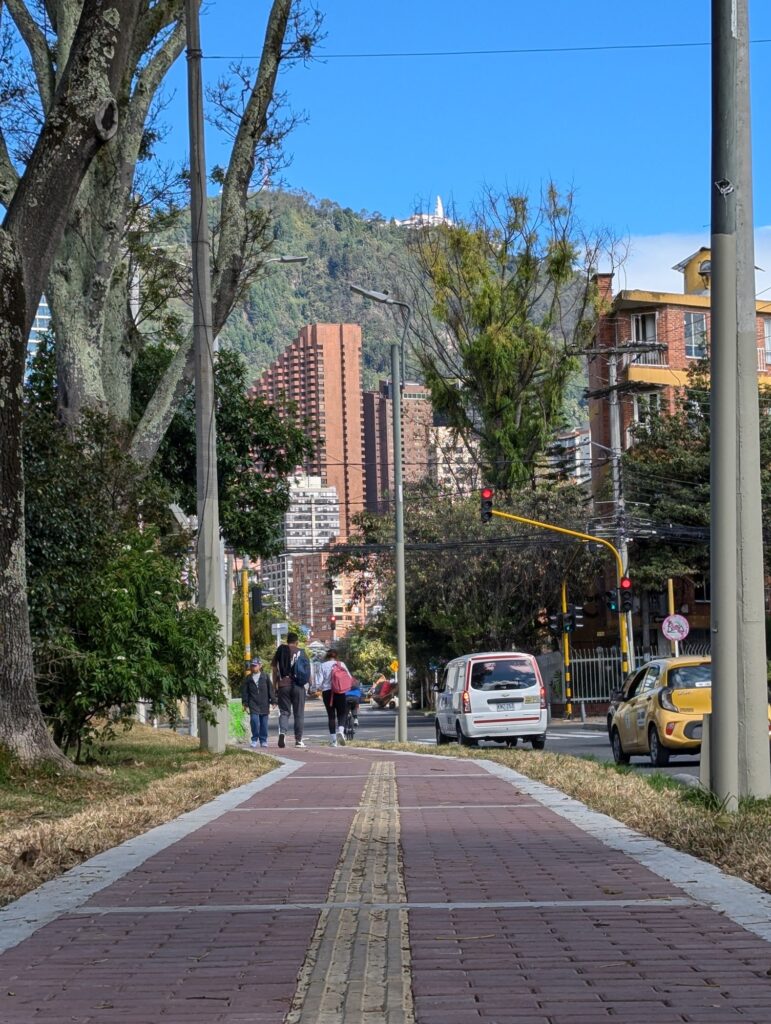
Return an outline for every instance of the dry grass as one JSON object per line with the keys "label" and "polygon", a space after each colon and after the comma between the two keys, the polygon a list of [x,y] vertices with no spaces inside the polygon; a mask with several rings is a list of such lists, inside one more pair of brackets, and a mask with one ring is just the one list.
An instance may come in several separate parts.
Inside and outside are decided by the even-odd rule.
{"label": "dry grass", "polygon": [[100,763],[69,776],[46,770],[36,774],[7,761],[0,764],[0,830],[4,836],[0,848],[0,906],[7,903],[87,859],[205,803],[217,795],[252,780],[277,766],[275,759],[242,750],[229,750],[219,757],[200,752],[197,741],[168,732],[137,726],[128,734],[108,743],[100,754]]}
{"label": "dry grass", "polygon": [[742,878],[771,893],[771,800],[743,802],[737,814],[726,814],[701,790],[684,787],[661,773],[643,777],[625,769],[579,757],[526,750],[469,749],[450,745],[434,752],[424,744],[362,743],[357,745],[383,747],[430,755],[439,753],[458,757],[489,758],[578,799],[592,809],[606,814],[644,834],[715,865],[728,873]]}

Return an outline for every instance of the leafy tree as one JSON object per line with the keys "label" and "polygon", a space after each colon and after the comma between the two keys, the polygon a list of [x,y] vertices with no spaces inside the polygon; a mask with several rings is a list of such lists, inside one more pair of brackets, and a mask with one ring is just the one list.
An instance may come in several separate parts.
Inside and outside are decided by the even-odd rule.
{"label": "leafy tree", "polygon": [[600,255],[607,246],[605,238],[588,238],[576,223],[572,195],[561,196],[551,184],[537,205],[524,195],[488,193],[470,223],[445,224],[413,232],[410,237],[416,270],[408,267],[419,343],[414,352],[431,392],[434,408],[471,448],[478,446],[486,482],[503,491],[534,484],[537,461],[556,430],[565,424],[565,390],[579,367],[577,357],[589,339],[594,318],[595,290],[590,281]]}
{"label": "leafy tree", "polygon": [[378,674],[388,672],[390,662],[396,657],[394,648],[386,642],[369,627],[357,627],[350,632],[337,645],[345,662],[351,673],[365,683],[371,683]]}
{"label": "leafy tree", "polygon": [[74,435],[58,421],[53,349],[43,343],[26,389],[25,427],[26,517],[30,617],[40,702],[58,745],[77,748],[100,728],[128,719],[139,699],[150,699],[157,709],[174,715],[177,700],[192,693],[216,703],[219,688],[217,656],[220,644],[213,616],[190,605],[192,593],[184,582],[187,538],[176,537],[152,524],[171,526],[168,491],[155,476],[138,473],[109,420],[93,410],[84,415]]}
{"label": "leafy tree", "polygon": [[80,187],[97,155],[117,132],[119,112],[116,98],[128,63],[141,0],[113,0],[108,6],[96,0],[70,2],[65,13],[60,4],[48,4],[68,25],[68,53],[54,51],[27,16],[21,19],[20,30],[30,41],[30,46],[50,63],[36,78],[46,95],[42,126],[26,123],[30,138],[23,173],[19,173],[11,158],[5,137],[0,133],[0,192],[6,212],[0,233],[0,503],[0,742],[25,763],[49,758],[66,767],[67,763],[54,745],[44,724],[35,689],[26,584],[22,455],[22,387],[27,341],[37,306]]}
{"label": "leafy tree", "polygon": [[[452,501],[425,485],[405,491],[407,639],[410,666],[424,671],[432,659],[450,658],[472,650],[505,649],[512,646],[539,647],[545,637],[544,608],[556,607],[564,575],[575,590],[592,578],[593,556],[583,544],[572,551],[555,536],[497,519],[487,525],[480,522],[478,498]],[[332,553],[327,567],[331,576],[343,571],[353,574],[357,591],[371,595],[376,589],[384,608],[372,630],[389,646],[395,635],[394,579],[392,553],[393,517],[363,513],[357,517],[358,535]],[[586,526],[581,492],[571,484],[512,495],[500,508],[555,524],[582,529]]]}
{"label": "leafy tree", "polygon": [[[662,409],[646,416],[635,429],[634,444],[624,455],[623,466],[625,498],[629,507],[645,510],[638,525],[655,528],[656,533],[652,539],[640,539],[634,545],[634,572],[641,587],[658,590],[664,587],[667,579],[681,577],[699,579],[709,576],[710,463],[709,362],[705,359],[691,366],[686,389],[676,396],[673,410]],[[760,422],[761,472],[764,537],[771,538],[771,400],[762,393]],[[764,550],[767,569],[771,568],[767,543]]]}
{"label": "leafy tree", "polygon": [[[292,408],[278,410],[261,398],[249,395],[244,360],[236,353],[223,351],[218,354],[215,369],[215,392],[218,444],[218,476],[221,529],[228,545],[255,558],[268,556],[280,549],[282,518],[289,506],[288,476],[312,454],[313,446],[303,429],[294,422]],[[189,388],[165,436],[153,465],[174,494],[175,499],[189,515],[196,511],[195,445],[195,401],[193,387]],[[172,357],[172,352],[164,346],[154,346],[145,350],[136,367],[134,393],[140,410],[146,394],[151,393]]]}

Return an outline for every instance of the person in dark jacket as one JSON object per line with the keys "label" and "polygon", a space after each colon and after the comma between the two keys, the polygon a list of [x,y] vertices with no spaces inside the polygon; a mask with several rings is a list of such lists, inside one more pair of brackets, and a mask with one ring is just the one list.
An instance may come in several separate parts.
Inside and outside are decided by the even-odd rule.
{"label": "person in dark jacket", "polygon": [[271,663],[279,710],[279,727],[278,744],[279,748],[285,747],[285,737],[288,730],[290,717],[293,719],[295,746],[299,748],[306,748],[303,740],[305,700],[306,696],[305,685],[298,682],[295,673],[295,667],[300,654],[298,634],[289,631],[286,638],[286,643],[279,644]]}
{"label": "person in dark jacket", "polygon": [[273,688],[269,674],[262,670],[262,660],[256,656],[251,662],[251,673],[246,677],[242,686],[241,698],[244,709],[250,716],[251,738],[251,746],[254,750],[258,745],[263,748],[268,748],[268,728],[270,707],[276,704]]}

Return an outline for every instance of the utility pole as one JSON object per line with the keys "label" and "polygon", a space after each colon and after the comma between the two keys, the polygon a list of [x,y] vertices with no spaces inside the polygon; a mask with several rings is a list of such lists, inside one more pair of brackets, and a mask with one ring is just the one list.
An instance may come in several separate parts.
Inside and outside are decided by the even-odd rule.
{"label": "utility pole", "polygon": [[759,426],[749,89],[748,0],[712,0],[712,98],[711,249],[712,269],[711,414],[711,619],[713,676],[710,745],[710,787],[728,810],[737,810],[739,796],[767,797],[771,794],[768,752],[760,481]]}
{"label": "utility pole", "polygon": [[[608,364],[609,415],[610,423],[612,488],[616,523],[616,546],[621,556],[624,573],[628,573],[628,551],[626,527],[625,502],[623,491],[621,462],[622,452],[620,414],[618,391],[618,365],[619,351],[614,348],[607,351]],[[619,611],[619,615],[626,615],[627,633],[629,641],[630,669],[635,667],[632,614]]]}
{"label": "utility pole", "polygon": [[[199,17],[199,0],[185,0],[190,153],[193,311],[193,328],[195,364],[196,450],[197,506],[198,520],[197,543],[198,604],[214,612],[222,630],[225,620],[223,584],[224,574],[219,522],[216,429],[214,395],[214,346],[212,319],[209,230],[206,206],[206,173],[203,126],[203,103]],[[225,703],[214,708],[215,720],[213,724],[202,719],[200,724],[201,748],[213,753],[223,753],[227,741],[228,711]],[[227,680],[227,657],[225,652],[219,664],[223,691]]]}

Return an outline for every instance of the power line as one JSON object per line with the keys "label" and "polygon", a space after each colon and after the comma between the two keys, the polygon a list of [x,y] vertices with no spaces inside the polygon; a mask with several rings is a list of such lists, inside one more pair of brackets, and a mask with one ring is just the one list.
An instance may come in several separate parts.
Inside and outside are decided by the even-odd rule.
{"label": "power line", "polygon": [[[353,52],[343,53],[320,53],[316,59],[319,62],[337,59],[374,59],[485,56],[534,55],[546,54],[612,52],[708,48],[712,44],[708,41],[683,41],[675,42],[612,44],[581,46],[560,46],[462,50],[416,51]],[[259,60],[260,55],[226,55],[216,54],[203,59],[220,61]],[[765,44],[771,42],[770,38],[751,40],[751,45]]]}

